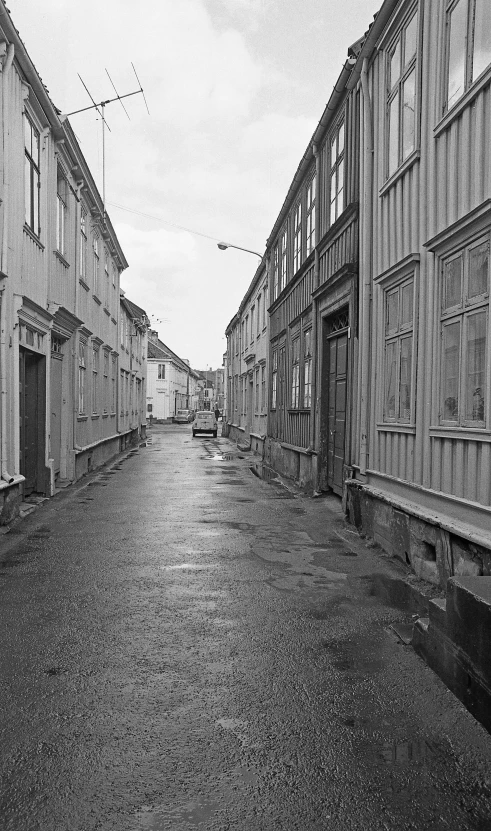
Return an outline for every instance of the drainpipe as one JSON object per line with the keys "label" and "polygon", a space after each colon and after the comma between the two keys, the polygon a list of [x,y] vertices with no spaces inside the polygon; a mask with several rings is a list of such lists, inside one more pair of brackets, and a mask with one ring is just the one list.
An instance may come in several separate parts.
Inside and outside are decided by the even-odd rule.
{"label": "drainpipe", "polygon": [[[316,190],[315,217],[315,230],[316,236],[314,252],[314,292],[319,286],[320,277],[319,258],[319,252],[317,240],[320,235],[320,183],[321,179],[320,170],[320,157],[317,144],[312,143],[312,152],[315,159],[316,173]],[[318,411],[317,388],[317,366],[321,365],[318,360],[315,372],[311,378],[311,419],[309,441],[309,445],[311,450],[315,448],[316,444],[316,431]],[[312,349],[315,356],[319,354],[317,343],[318,324],[317,317],[318,312],[317,301],[313,301],[312,312]],[[318,481],[314,486],[318,489]]]}
{"label": "drainpipe", "polygon": [[361,247],[362,257],[361,265],[362,277],[362,301],[360,313],[361,319],[361,396],[360,419],[360,472],[362,476],[366,474],[369,452],[368,441],[370,397],[369,392],[370,340],[370,316],[372,269],[373,202],[372,197],[373,162],[373,135],[372,112],[368,81],[368,62],[365,57],[362,68],[361,81],[363,96],[363,122],[364,160],[362,210],[363,226]]}
{"label": "drainpipe", "polygon": [[[3,158],[2,197],[3,207],[2,230],[1,272],[6,279],[8,271],[8,225],[9,191],[7,167],[8,159],[8,123],[9,99],[7,86],[9,73],[14,57],[14,45],[9,43],[2,69],[2,144]],[[7,321],[7,313],[5,295],[0,298],[0,368],[1,410],[1,479],[10,484],[14,481],[14,477],[7,471],[7,368],[7,343],[6,339]]]}

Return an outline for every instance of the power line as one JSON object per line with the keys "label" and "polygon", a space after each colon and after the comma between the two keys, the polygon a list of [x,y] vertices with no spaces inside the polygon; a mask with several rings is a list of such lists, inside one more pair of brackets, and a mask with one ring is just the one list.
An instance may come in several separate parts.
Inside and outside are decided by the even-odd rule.
{"label": "power line", "polygon": [[219,242],[218,238],[215,238],[211,236],[170,221],[158,216],[153,215],[125,207],[113,202],[108,202],[107,204],[127,212],[140,216],[156,220],[162,223],[178,229],[183,230],[189,233],[200,236],[215,242]]}

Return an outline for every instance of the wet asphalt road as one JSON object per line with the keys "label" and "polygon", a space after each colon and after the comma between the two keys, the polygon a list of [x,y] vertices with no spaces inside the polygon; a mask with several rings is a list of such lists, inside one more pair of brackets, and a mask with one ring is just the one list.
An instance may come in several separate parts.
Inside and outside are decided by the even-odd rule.
{"label": "wet asphalt road", "polygon": [[410,621],[410,614],[384,604],[373,587],[396,569],[382,553],[368,546],[345,524],[337,499],[312,499],[293,494],[278,483],[262,481],[251,473],[252,458],[225,439],[192,438],[190,426],[153,427],[149,444],[44,504],[0,540],[1,701],[0,828],[4,831],[187,831],[192,828],[213,831],[374,831],[491,829],[491,738],[389,626]]}

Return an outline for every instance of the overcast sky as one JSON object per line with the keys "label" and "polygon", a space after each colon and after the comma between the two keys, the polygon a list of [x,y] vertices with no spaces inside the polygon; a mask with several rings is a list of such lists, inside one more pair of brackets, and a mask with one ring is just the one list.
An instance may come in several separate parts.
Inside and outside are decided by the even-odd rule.
{"label": "overcast sky", "polygon": [[[106,196],[108,211],[130,267],[122,274],[122,287],[129,299],[145,309],[161,340],[195,368],[220,367],[226,346],[224,330],[237,309],[260,261],[254,255],[234,250],[220,251],[215,243],[220,240],[262,252],[297,167],[343,66],[349,46],[365,33],[382,0],[138,0],[85,0],[82,5],[66,0],[8,0],[13,21],[56,106],[66,114],[91,103],[76,73],[80,74],[96,102],[115,96],[106,68],[121,95],[139,88],[130,63],[135,64],[150,110],[149,116],[141,94],[125,100],[129,121],[118,101],[106,107],[106,116],[111,132],[106,134]],[[100,122],[91,110],[69,119],[102,194],[102,147]]]}

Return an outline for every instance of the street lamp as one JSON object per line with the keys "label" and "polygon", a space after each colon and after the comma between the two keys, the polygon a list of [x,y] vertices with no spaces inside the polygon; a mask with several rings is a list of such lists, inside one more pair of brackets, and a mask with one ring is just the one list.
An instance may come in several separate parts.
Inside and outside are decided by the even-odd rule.
{"label": "street lamp", "polygon": [[229,248],[235,248],[239,250],[251,253],[257,256],[262,260],[263,259],[263,255],[255,251],[249,249],[243,248],[239,246],[223,242],[216,243],[220,250],[225,250]]}

